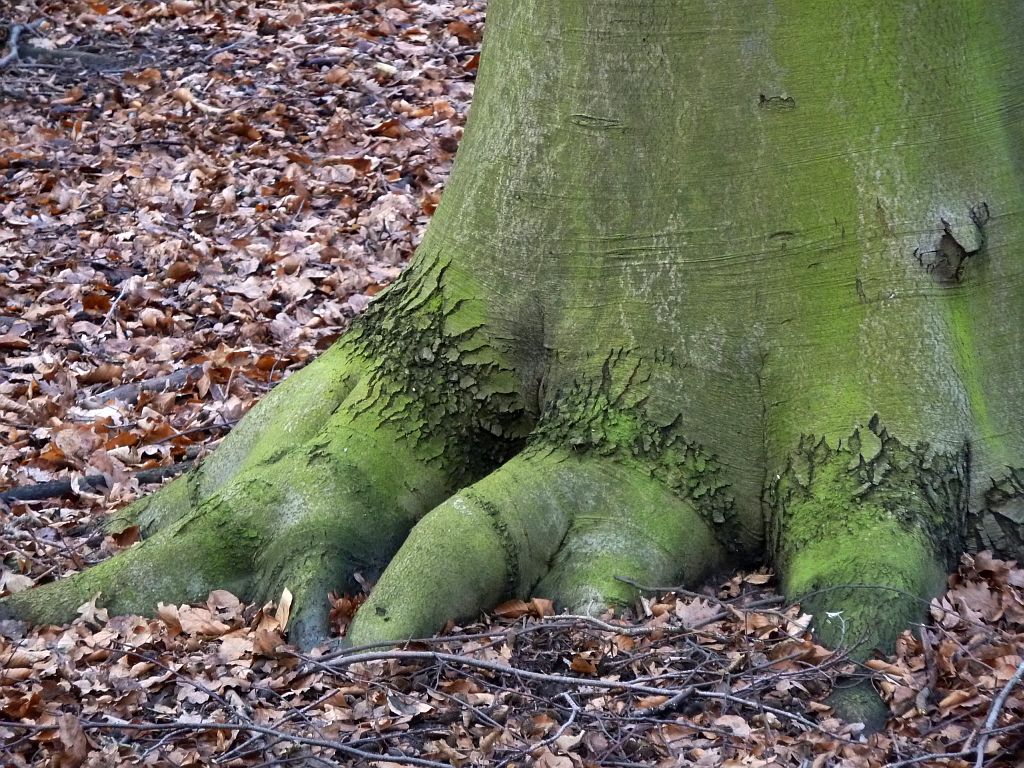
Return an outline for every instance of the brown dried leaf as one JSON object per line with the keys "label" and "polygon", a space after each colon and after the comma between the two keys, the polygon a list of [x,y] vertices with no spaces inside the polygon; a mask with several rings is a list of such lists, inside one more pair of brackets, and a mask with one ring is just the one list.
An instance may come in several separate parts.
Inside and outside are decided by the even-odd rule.
{"label": "brown dried leaf", "polygon": [[709,601],[699,598],[695,598],[689,601],[677,600],[674,611],[675,616],[679,618],[684,627],[692,628],[703,625],[719,614],[717,606]]}
{"label": "brown dried leaf", "polygon": [[89,743],[78,717],[72,714],[61,714],[58,719],[58,733],[62,749],[57,756],[61,768],[79,768],[87,759],[89,752]]}
{"label": "brown dried leaf", "polygon": [[227,624],[214,617],[208,608],[183,605],[178,607],[177,618],[181,629],[185,634],[218,637],[228,632],[230,628]]}
{"label": "brown dried leaf", "polygon": [[730,731],[732,735],[740,739],[746,739],[750,736],[752,729],[745,719],[737,715],[722,715],[714,720],[714,725],[721,729]]}

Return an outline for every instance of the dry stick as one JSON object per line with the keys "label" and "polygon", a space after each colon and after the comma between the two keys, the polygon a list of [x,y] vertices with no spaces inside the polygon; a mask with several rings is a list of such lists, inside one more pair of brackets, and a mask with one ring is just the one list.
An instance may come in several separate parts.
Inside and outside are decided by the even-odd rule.
{"label": "dry stick", "polygon": [[169,374],[142,381],[124,384],[88,397],[85,402],[98,404],[113,399],[131,403],[135,401],[142,392],[162,391],[179,388],[187,384],[192,378],[201,376],[203,372],[203,364],[196,364],[173,372]]}
{"label": "dry stick", "polygon": [[503,768],[511,762],[532,753],[556,743],[574,723],[581,710],[579,706],[566,691],[559,696],[566,701],[571,709],[569,717],[566,720],[552,735],[526,749],[513,754],[496,764],[495,768]]}
{"label": "dry stick", "polygon": [[1024,660],[1018,666],[1014,674],[1000,692],[994,701],[985,723],[985,731],[978,743],[976,750],[975,768],[983,768],[985,753],[990,733],[994,728],[1000,714],[1011,691],[1021,680],[1024,675]]}
{"label": "dry stick", "polygon": [[885,768],[903,768],[925,762],[957,759],[974,754],[976,758],[975,763],[975,768],[980,768],[984,765],[985,751],[989,737],[1000,730],[995,728],[995,723],[999,716],[1011,691],[1024,677],[1024,661],[1021,661],[1014,674],[1006,684],[993,702],[976,748],[972,749],[968,747],[958,752],[953,752],[922,755],[886,764]]}
{"label": "dry stick", "polygon": [[11,26],[9,35],[8,44],[10,51],[6,56],[0,58],[0,69],[6,68],[11,62],[20,60],[19,39],[23,31],[35,31],[42,23],[41,19],[37,21],[27,25],[16,24]]}
{"label": "dry stick", "polygon": [[[570,619],[578,622],[592,625],[596,628],[626,636],[641,636],[651,634],[657,631],[667,631],[671,629],[688,632],[696,630],[730,617],[733,613],[721,611],[703,620],[690,626],[674,628],[666,627],[631,627],[614,625],[597,618],[583,615],[566,614],[550,617],[556,619]],[[781,596],[773,596],[742,605],[737,605],[714,598],[708,599],[728,607],[733,611],[737,612],[784,603],[786,599]]]}
{"label": "dry stick", "polygon": [[[416,638],[406,641],[410,644],[435,645],[471,640],[518,636],[541,631],[579,628],[580,624],[591,624],[597,629],[627,636],[643,636],[659,631],[671,634],[690,632],[720,619],[714,617],[710,620],[703,621],[693,627],[638,627],[614,625],[597,618],[583,615],[561,614],[541,618],[541,622],[469,634]],[[376,648],[395,647],[395,641],[381,641],[347,648],[339,648],[315,659],[296,653],[297,658],[319,664],[336,659],[343,658]],[[782,603],[785,599],[780,596],[775,596],[737,607],[736,610],[743,610]]]}
{"label": "dry stick", "polygon": [[101,330],[110,322],[120,303],[125,297],[132,286],[132,280],[125,280],[118,295],[111,304],[111,305],[103,321],[100,326]]}
{"label": "dry stick", "polygon": [[885,764],[884,768],[904,768],[926,762],[950,760],[962,758],[971,754],[971,750],[966,750],[961,752],[928,754],[902,760]]}
{"label": "dry stick", "polygon": [[[337,668],[363,662],[386,660],[408,660],[446,662],[453,665],[472,667],[539,681],[567,685],[622,690],[660,696],[679,694],[677,690],[632,684],[627,682],[531,672],[506,665],[454,654],[426,651],[392,651],[388,652],[369,652],[336,659],[329,664],[322,664],[313,659],[307,658],[307,662],[327,671],[337,671]],[[755,703],[738,696],[713,691],[694,691],[694,697],[733,703],[744,708],[770,712],[781,719],[786,719],[830,736],[835,736],[817,724],[800,716],[784,710]]]}
{"label": "dry stick", "polygon": [[[76,494],[75,481],[70,479],[38,483],[17,487],[0,493],[0,502],[20,501],[38,501]],[[188,459],[168,466],[139,471],[131,475],[141,484],[156,483],[189,470],[194,464],[193,460]],[[83,476],[77,479],[77,486],[99,489],[107,486],[108,478],[103,474]]]}
{"label": "dry stick", "polygon": [[[550,629],[570,629],[576,626],[576,622],[560,625],[553,622],[522,625],[514,625],[504,628],[474,633],[409,639],[406,644],[439,645],[470,640],[503,638],[507,640],[512,637]],[[395,642],[389,640],[349,647],[340,647],[314,659],[301,654],[295,654],[296,658],[321,666],[328,661],[353,655],[377,648],[394,648]]]}

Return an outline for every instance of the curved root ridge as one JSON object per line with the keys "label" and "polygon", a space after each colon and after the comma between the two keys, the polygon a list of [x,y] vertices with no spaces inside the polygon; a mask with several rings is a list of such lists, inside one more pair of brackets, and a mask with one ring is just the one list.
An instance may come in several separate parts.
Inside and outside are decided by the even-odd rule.
{"label": "curved root ridge", "polygon": [[527,597],[534,588],[568,607],[598,613],[612,603],[623,603],[635,597],[635,588],[620,579],[669,582],[680,578],[696,580],[720,561],[723,553],[701,516],[661,484],[637,470],[601,457],[532,452],[516,457],[494,473],[432,510],[413,530],[354,621],[347,638],[354,644],[422,637],[439,630],[447,620],[473,616],[508,597]]}
{"label": "curved root ridge", "polygon": [[[805,439],[784,474],[780,476],[768,497],[773,503],[775,555],[787,597],[801,600],[804,609],[816,615],[815,628],[824,644],[849,648],[856,658],[866,658],[874,648],[889,651],[900,631],[924,617],[929,600],[942,590],[949,561],[962,547],[961,534],[966,516],[967,449],[946,454],[933,451],[926,445],[905,446],[878,426],[876,417],[863,434],[858,430],[834,449],[823,440]],[[875,435],[870,456],[866,458],[863,437]]]}

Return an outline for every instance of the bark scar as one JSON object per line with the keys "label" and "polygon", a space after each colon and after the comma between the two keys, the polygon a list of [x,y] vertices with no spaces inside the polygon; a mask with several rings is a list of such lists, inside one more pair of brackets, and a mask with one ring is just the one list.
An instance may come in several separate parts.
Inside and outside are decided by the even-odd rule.
{"label": "bark scar", "polygon": [[942,285],[953,285],[961,282],[967,265],[970,259],[981,252],[985,245],[985,226],[991,217],[987,203],[983,201],[971,207],[967,218],[950,216],[940,218],[942,230],[931,249],[915,248],[915,257],[919,264]]}
{"label": "bark scar", "polygon": [[795,98],[787,95],[777,95],[771,96],[761,93],[759,96],[758,107],[764,109],[782,111],[795,109],[797,105]]}
{"label": "bark scar", "polygon": [[579,113],[575,113],[570,116],[570,121],[575,125],[584,128],[595,130],[621,130],[625,127],[622,121],[614,118],[601,117]]}

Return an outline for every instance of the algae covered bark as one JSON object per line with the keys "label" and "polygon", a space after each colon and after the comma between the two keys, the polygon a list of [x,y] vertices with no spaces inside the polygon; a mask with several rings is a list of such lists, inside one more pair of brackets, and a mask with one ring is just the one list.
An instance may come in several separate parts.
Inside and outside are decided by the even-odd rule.
{"label": "algae covered bark", "polygon": [[477,95],[449,187],[412,265],[332,351],[269,395],[200,469],[118,515],[119,526],[138,520],[151,535],[142,545],[79,576],[10,598],[7,609],[36,620],[63,620],[96,591],[116,610],[149,610],[156,601],[195,598],[227,585],[248,597],[274,596],[286,585],[296,596],[296,637],[307,645],[327,635],[326,591],[354,588],[356,574],[381,580],[350,628],[354,643],[429,634],[451,617],[470,615],[512,595],[545,594],[574,611],[632,600],[630,583],[697,583],[713,569],[768,560],[778,566],[787,595],[808,598],[828,642],[885,649],[942,586],[944,573],[963,548],[993,547],[1006,556],[1024,556],[1024,37],[1024,5],[1013,0],[955,2],[783,0],[757,5],[681,0],[491,0]]}

